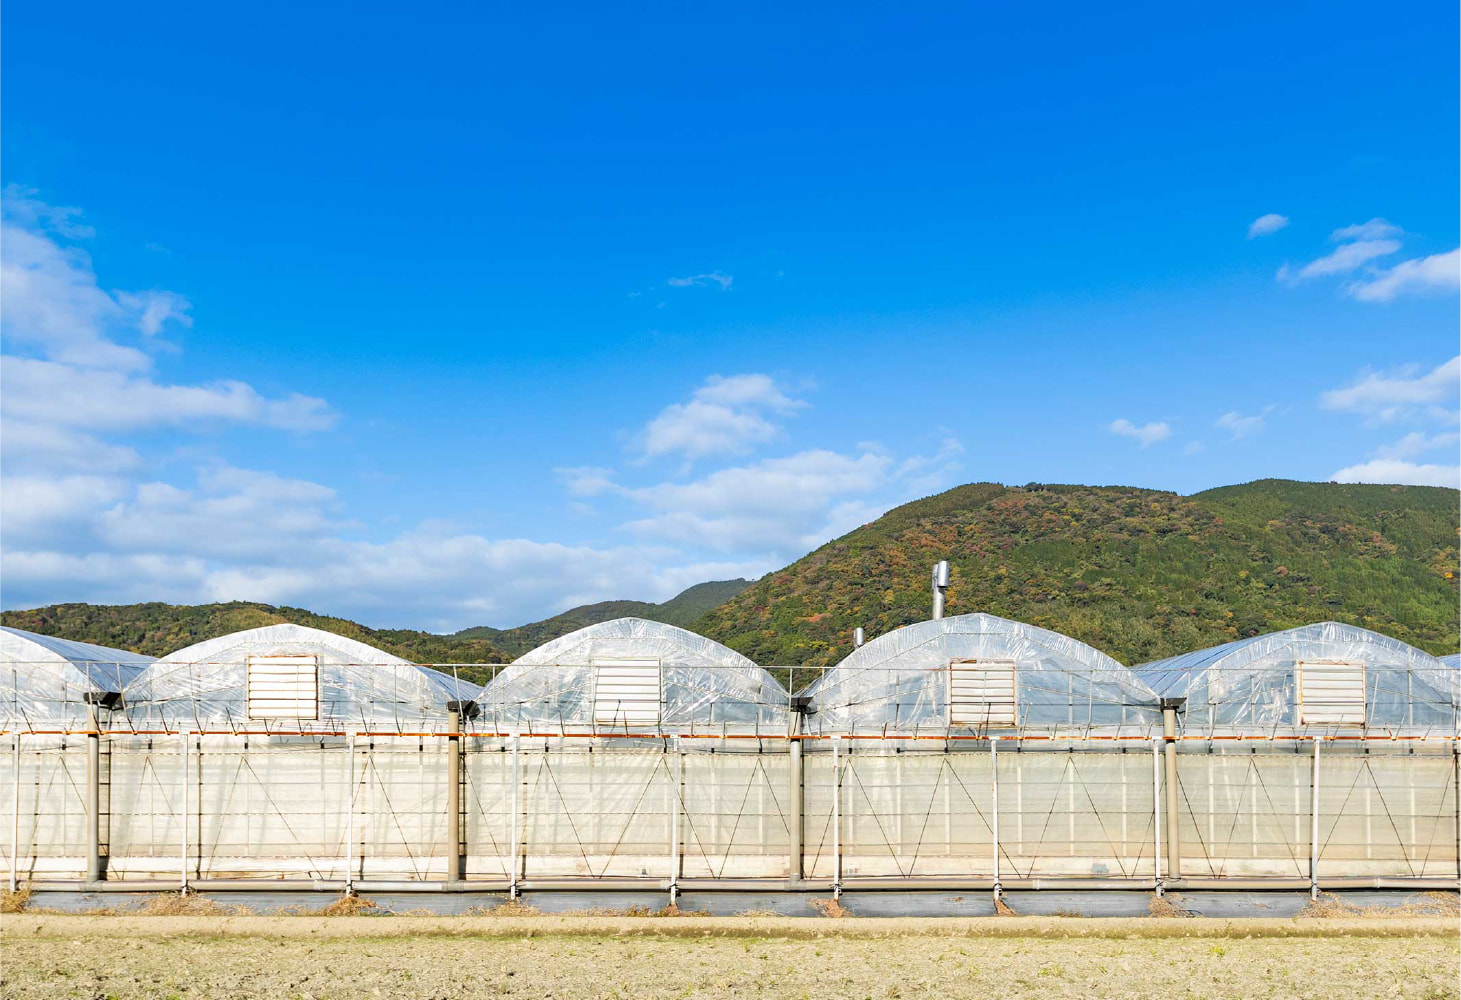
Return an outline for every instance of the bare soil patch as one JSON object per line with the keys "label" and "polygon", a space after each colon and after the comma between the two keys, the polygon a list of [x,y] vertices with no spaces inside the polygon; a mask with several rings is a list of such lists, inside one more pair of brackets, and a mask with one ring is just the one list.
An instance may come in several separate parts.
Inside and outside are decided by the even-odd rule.
{"label": "bare soil patch", "polygon": [[65,916],[21,914],[0,922],[4,958],[0,995],[17,998],[202,996],[336,998],[367,996],[461,998],[482,996],[644,998],[815,997],[819,1000],[951,997],[1050,998],[1210,997],[1457,998],[1457,925],[1447,918],[1245,920],[1028,918],[972,919],[865,919],[527,916],[445,917]]}

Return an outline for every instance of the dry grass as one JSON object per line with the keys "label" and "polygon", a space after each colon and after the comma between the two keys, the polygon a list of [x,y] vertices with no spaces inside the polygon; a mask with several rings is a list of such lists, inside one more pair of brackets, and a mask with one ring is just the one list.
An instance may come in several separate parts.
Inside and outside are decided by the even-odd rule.
{"label": "dry grass", "polygon": [[373,901],[360,896],[351,894],[342,896],[324,907],[313,911],[313,915],[328,917],[344,917],[368,915],[378,910],[377,904]]}
{"label": "dry grass", "polygon": [[240,915],[246,915],[249,911],[243,907],[226,907],[212,899],[196,894],[164,893],[152,897],[139,907],[129,912],[140,916],[153,917],[210,917]]}
{"label": "dry grass", "polygon": [[854,916],[852,911],[844,907],[836,897],[830,897],[810,900],[810,906],[823,916],[830,918],[841,918]]}
{"label": "dry grass", "polygon": [[1400,918],[1427,917],[1461,917],[1461,894],[1441,892],[1416,893],[1402,904],[1368,907],[1350,902],[1332,893],[1320,893],[1318,898],[1297,915],[1306,918],[1322,918],[1326,919],[1363,917]]}
{"label": "dry grass", "polygon": [[1192,913],[1182,908],[1178,903],[1179,898],[1169,894],[1158,896],[1154,894],[1149,902],[1148,911],[1149,916],[1156,918],[1180,918],[1191,917]]}
{"label": "dry grass", "polygon": [[31,897],[31,890],[29,886],[21,886],[13,891],[8,889],[0,890],[0,914],[15,914],[24,911],[30,903]]}
{"label": "dry grass", "polygon": [[166,996],[310,997],[316,1000],[366,996],[460,1000],[479,996],[727,999],[738,997],[897,998],[990,997],[1012,1000],[1087,997],[1100,1000],[1149,996],[1433,1000],[1456,996],[1456,921],[1441,918],[1310,920],[1219,920],[1027,918],[861,919],[848,921],[807,918],[471,917],[466,918],[366,917],[88,918],[18,915],[3,923],[5,962],[0,994],[22,1000],[99,996],[127,1000]]}

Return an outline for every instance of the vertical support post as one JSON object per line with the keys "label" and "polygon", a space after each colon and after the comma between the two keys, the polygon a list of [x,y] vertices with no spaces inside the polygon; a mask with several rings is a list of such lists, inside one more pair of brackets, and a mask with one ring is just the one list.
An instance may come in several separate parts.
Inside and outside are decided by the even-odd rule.
{"label": "vertical support post", "polygon": [[179,735],[181,740],[183,793],[181,799],[180,840],[180,893],[186,895],[189,890],[188,864],[189,858],[189,827],[191,790],[190,763],[190,732],[185,731]]}
{"label": "vertical support post", "polygon": [[833,735],[831,739],[832,749],[833,803],[833,841],[834,869],[833,889],[834,899],[840,899],[842,878],[841,811],[841,764],[840,753],[841,735]]}
{"label": "vertical support post", "polygon": [[464,855],[462,831],[462,779],[461,732],[464,727],[462,713],[458,710],[453,713],[453,732],[448,735],[447,746],[446,854],[447,866],[446,877],[448,881],[461,881],[464,877]]}
{"label": "vertical support post", "polygon": [[804,770],[802,728],[802,715],[800,711],[792,713],[789,753],[788,821],[789,837],[789,878],[799,883],[804,877]]}
{"label": "vertical support post", "polygon": [[1177,713],[1186,699],[1173,699],[1162,700],[1163,724],[1163,736],[1165,759],[1165,777],[1164,790],[1167,822],[1166,873],[1168,879],[1179,878],[1181,873],[1181,853],[1179,811],[1179,796],[1180,790],[1178,770]]}
{"label": "vertical support post", "polygon": [[[1152,761],[1154,829],[1154,858],[1155,864],[1154,887],[1156,896],[1164,896],[1164,886],[1162,872],[1162,835],[1163,787],[1161,767],[1161,751],[1162,741],[1154,740],[1152,746]],[[1170,796],[1170,787],[1166,790]]]}
{"label": "vertical support post", "polygon": [[990,743],[992,809],[992,821],[991,825],[993,860],[993,898],[997,905],[1002,897],[1000,862],[999,821],[999,793],[997,751],[998,736],[991,736]]}
{"label": "vertical support post", "polygon": [[92,883],[99,881],[101,875],[100,838],[100,752],[98,718],[96,705],[88,703],[87,708],[87,781],[86,802],[88,846],[87,850],[86,881]]}
{"label": "vertical support post", "polygon": [[10,891],[15,892],[18,888],[19,842],[20,782],[20,754],[21,734],[17,732],[12,735],[12,771],[13,795],[11,825],[11,841],[12,845],[9,884]]}
{"label": "vertical support post", "polygon": [[671,776],[672,783],[671,812],[670,818],[671,828],[671,872],[669,886],[670,906],[676,906],[679,894],[678,881],[682,873],[681,819],[683,799],[683,756],[678,735],[671,738],[672,765]]}
{"label": "vertical support post", "polygon": [[516,900],[519,894],[518,883],[519,860],[520,856],[519,833],[520,734],[515,732],[512,736],[511,758],[510,835],[509,900]]}
{"label": "vertical support post", "polygon": [[355,738],[353,733],[347,733],[346,739],[348,792],[347,790],[345,895],[350,896],[354,895],[354,872],[355,868],[354,855],[354,818],[356,789],[355,772]]}
{"label": "vertical support post", "polygon": [[1457,855],[1457,868],[1458,890],[1461,890],[1461,742],[1453,741],[1453,803],[1455,815],[1455,840]]}
{"label": "vertical support post", "polygon": [[1313,742],[1311,793],[1310,870],[1310,892],[1311,900],[1318,900],[1318,867],[1319,847],[1318,843],[1320,810],[1320,746],[1322,738],[1315,735]]}

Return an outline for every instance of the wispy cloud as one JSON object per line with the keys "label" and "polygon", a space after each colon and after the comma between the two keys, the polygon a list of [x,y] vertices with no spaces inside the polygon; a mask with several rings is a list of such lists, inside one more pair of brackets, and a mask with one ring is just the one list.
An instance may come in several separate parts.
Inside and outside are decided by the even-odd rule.
{"label": "wispy cloud", "polygon": [[1289,218],[1280,214],[1268,213],[1257,218],[1250,224],[1247,235],[1248,240],[1274,233],[1288,226],[1290,222]]}
{"label": "wispy cloud", "polygon": [[674,287],[690,287],[697,286],[718,285],[723,292],[730,289],[734,280],[733,276],[717,271],[680,277],[673,277],[667,280],[667,285]]}
{"label": "wispy cloud", "polygon": [[1401,251],[1404,229],[1378,216],[1366,222],[1335,229],[1330,239],[1339,244],[1332,252],[1296,269],[1286,262],[1277,272],[1279,282],[1291,284],[1322,277],[1363,272],[1344,286],[1345,293],[1359,301],[1379,303],[1388,302],[1402,295],[1449,293],[1461,289],[1461,249],[1408,259],[1386,268],[1373,262]]}
{"label": "wispy cloud", "polygon": [[1388,302],[1400,295],[1453,292],[1461,286],[1461,247],[1448,252],[1404,261],[1371,277],[1359,280],[1348,286],[1346,290],[1353,298],[1368,302]]}
{"label": "wispy cloud", "polygon": [[1109,431],[1120,436],[1128,437],[1138,440],[1143,448],[1166,439],[1171,435],[1170,425],[1165,422],[1151,422],[1138,426],[1128,419],[1120,418],[1112,422],[1108,427]]}
{"label": "wispy cloud", "polygon": [[1258,432],[1264,425],[1264,416],[1260,414],[1246,416],[1237,411],[1230,411],[1223,414],[1215,421],[1214,426],[1229,431],[1233,439],[1240,439]]}
{"label": "wispy cloud", "polygon": [[1408,366],[1387,374],[1375,373],[1366,374],[1350,386],[1324,392],[1320,397],[1320,406],[1326,409],[1359,413],[1377,421],[1384,422],[1411,415],[1443,416],[1455,412],[1458,396],[1461,392],[1461,356],[1457,356],[1427,372],[1416,366]]}

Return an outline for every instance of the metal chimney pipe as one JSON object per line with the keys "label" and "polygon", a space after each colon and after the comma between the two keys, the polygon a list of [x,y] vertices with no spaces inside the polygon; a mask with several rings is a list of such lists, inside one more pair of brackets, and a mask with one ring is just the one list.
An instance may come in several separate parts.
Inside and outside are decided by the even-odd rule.
{"label": "metal chimney pipe", "polygon": [[933,565],[932,572],[932,595],[933,605],[932,618],[936,620],[944,617],[945,609],[945,594],[950,578],[949,563],[944,559]]}
{"label": "metal chimney pipe", "polygon": [[854,648],[861,647],[865,641],[865,633],[863,627],[856,627],[853,631],[853,636]]}

